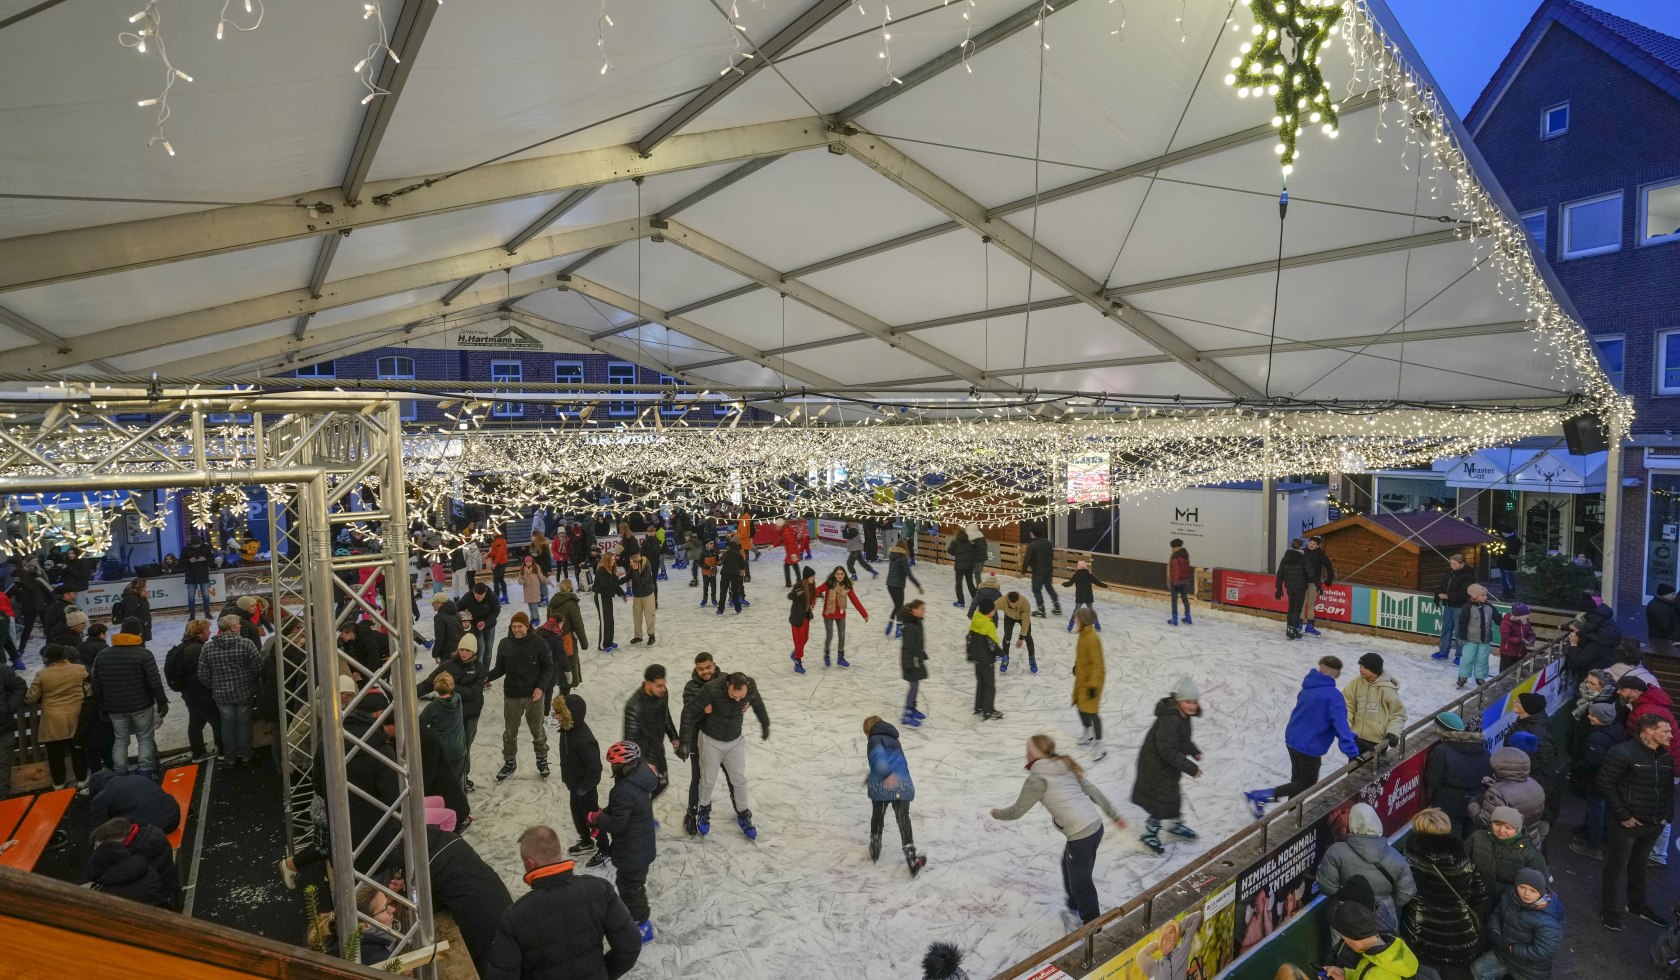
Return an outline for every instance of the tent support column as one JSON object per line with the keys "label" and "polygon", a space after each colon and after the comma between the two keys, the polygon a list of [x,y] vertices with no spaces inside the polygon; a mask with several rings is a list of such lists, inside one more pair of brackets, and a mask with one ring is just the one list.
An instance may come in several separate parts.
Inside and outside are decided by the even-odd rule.
{"label": "tent support column", "polygon": [[1622,443],[1624,434],[1614,422],[1606,421],[1604,425],[1608,447],[1605,472],[1605,504],[1602,549],[1602,564],[1601,595],[1612,608],[1618,608],[1617,586],[1622,494],[1623,452]]}

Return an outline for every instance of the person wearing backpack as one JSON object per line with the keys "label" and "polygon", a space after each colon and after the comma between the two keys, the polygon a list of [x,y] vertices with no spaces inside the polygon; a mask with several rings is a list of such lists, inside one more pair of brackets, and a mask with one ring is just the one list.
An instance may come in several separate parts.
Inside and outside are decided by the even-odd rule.
{"label": "person wearing backpack", "polygon": [[131,618],[139,620],[142,628],[141,636],[144,643],[152,640],[152,616],[149,600],[149,592],[147,580],[143,577],[137,577],[125,587],[112,609],[111,620],[118,622]]}
{"label": "person wearing backpack", "polygon": [[188,713],[187,733],[193,758],[200,761],[209,757],[204,737],[204,729],[207,724],[212,732],[218,756],[225,753],[220,713],[210,689],[198,677],[199,661],[203,646],[210,636],[209,621],[194,619],[187,624],[182,640],[167,652],[164,667],[164,676],[168,688],[181,694]]}

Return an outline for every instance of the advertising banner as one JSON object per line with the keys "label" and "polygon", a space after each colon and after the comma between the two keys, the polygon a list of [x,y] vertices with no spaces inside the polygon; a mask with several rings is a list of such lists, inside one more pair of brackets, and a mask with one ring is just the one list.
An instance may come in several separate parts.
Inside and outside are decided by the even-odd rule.
{"label": "advertising banner", "polygon": [[1107,501],[1112,497],[1109,453],[1104,452],[1072,457],[1067,464],[1067,502],[1071,504],[1098,503]]}
{"label": "advertising banner", "polygon": [[1257,945],[1310,903],[1316,894],[1315,870],[1332,837],[1329,819],[1321,819],[1299,832],[1237,877],[1235,899],[1237,921],[1236,942],[1238,955]]}
{"label": "advertising banner", "polygon": [[1520,694],[1533,692],[1544,695],[1551,710],[1557,710],[1563,693],[1563,664],[1561,660],[1550,663],[1540,671],[1523,681],[1502,700],[1491,703],[1484,709],[1481,720],[1481,729],[1485,742],[1490,749],[1503,744],[1505,734],[1516,721],[1515,708],[1517,698]]}
{"label": "advertising banner", "polygon": [[1372,803],[1382,821],[1385,834],[1394,835],[1424,807],[1425,790],[1423,779],[1428,753],[1420,752],[1402,762],[1387,773],[1380,784],[1377,797]]}
{"label": "advertising banner", "polygon": [[[110,617],[111,609],[131,580],[122,580],[111,582],[95,582],[78,594],[76,604],[95,619]],[[182,576],[147,579],[147,594],[152,610],[184,609],[187,604],[187,591]],[[210,588],[211,600],[219,602],[223,594],[218,574],[212,574]]]}
{"label": "advertising banner", "polygon": [[[1222,603],[1283,613],[1287,611],[1287,599],[1275,599],[1276,576],[1217,568],[1214,573],[1214,600]],[[1346,622],[1354,622],[1354,611],[1359,602],[1361,591],[1370,591],[1358,586],[1336,585],[1323,590],[1315,606],[1316,616],[1322,619]]]}
{"label": "advertising banner", "polygon": [[[1437,637],[1441,628],[1441,603],[1434,597],[1426,594],[1356,585],[1339,584],[1323,590],[1315,607],[1317,618]],[[1287,601],[1275,599],[1275,575],[1218,568],[1214,572],[1214,602],[1281,613],[1287,611]],[[1498,620],[1510,607],[1495,602],[1494,646],[1498,644]]]}
{"label": "advertising banner", "polygon": [[846,522],[836,519],[820,518],[816,520],[817,534],[817,539],[839,543],[844,543],[843,530]]}

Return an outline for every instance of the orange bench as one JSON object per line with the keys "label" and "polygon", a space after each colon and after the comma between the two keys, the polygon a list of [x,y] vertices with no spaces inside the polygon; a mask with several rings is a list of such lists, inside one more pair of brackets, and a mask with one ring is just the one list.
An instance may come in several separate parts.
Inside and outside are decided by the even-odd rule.
{"label": "orange bench", "polygon": [[76,792],[72,787],[39,795],[14,835],[19,844],[0,854],[0,865],[27,871],[32,870],[55,832]]}
{"label": "orange bench", "polygon": [[167,836],[173,848],[179,849],[187,822],[187,818],[199,768],[196,763],[168,770],[162,781],[161,788],[176,800],[180,808],[181,818],[176,829]]}
{"label": "orange bench", "polygon": [[0,800],[0,843],[10,839],[13,832],[22,820],[34,798],[32,794]]}

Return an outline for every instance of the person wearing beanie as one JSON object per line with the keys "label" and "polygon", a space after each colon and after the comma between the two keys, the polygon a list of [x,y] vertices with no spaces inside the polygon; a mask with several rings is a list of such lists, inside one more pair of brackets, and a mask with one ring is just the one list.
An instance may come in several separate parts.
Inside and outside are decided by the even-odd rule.
{"label": "person wearing beanie", "polygon": [[1672,759],[1674,727],[1670,720],[1652,712],[1639,715],[1633,737],[1608,751],[1596,782],[1606,801],[1609,815],[1601,898],[1602,924],[1608,929],[1620,932],[1622,878],[1626,877],[1626,910],[1635,917],[1665,926],[1669,923],[1652,909],[1646,889],[1646,866],[1659,846],[1666,853],[1666,841],[1673,817],[1675,766]]}
{"label": "person wearing beanie", "polygon": [[1434,967],[1463,969],[1483,949],[1484,909],[1488,903],[1487,886],[1467,855],[1463,841],[1453,834],[1449,817],[1437,807],[1419,811],[1411,821],[1412,832],[1405,840],[1405,856],[1417,886],[1417,897],[1402,910],[1400,934],[1419,957]]}
{"label": "person wearing beanie", "polygon": [[1331,980],[1404,980],[1418,975],[1420,961],[1404,940],[1383,927],[1378,916],[1355,902],[1341,902],[1332,915],[1332,928],[1340,940],[1334,952],[1335,964],[1324,968],[1323,975]]}
{"label": "person wearing beanie", "polygon": [[1530,619],[1530,607],[1520,602],[1513,604],[1500,620],[1499,673],[1503,672],[1530,654],[1536,646],[1538,641]]}
{"label": "person wearing beanie", "polygon": [[967,528],[959,528],[946,545],[946,553],[953,565],[956,598],[952,605],[961,609],[966,606],[964,590],[966,584],[969,598],[973,598],[978,588],[979,580],[978,571],[986,556],[986,542],[978,533],[977,528],[972,538]]}
{"label": "person wearing beanie", "polygon": [[1529,754],[1518,747],[1507,745],[1494,750],[1491,755],[1491,775],[1484,780],[1485,788],[1479,796],[1469,802],[1469,815],[1477,826],[1489,826],[1494,809],[1511,806],[1522,814],[1525,834],[1537,845],[1542,844],[1550,826],[1544,817],[1546,804],[1545,790],[1532,775],[1532,763]]}
{"label": "person wearing beanie", "polygon": [[1457,687],[1463,689],[1472,678],[1478,687],[1493,677],[1489,664],[1489,656],[1498,619],[1497,612],[1490,602],[1486,588],[1477,583],[1471,583],[1466,590],[1469,601],[1455,613],[1456,635],[1459,646],[1458,674]]}
{"label": "person wearing beanie", "polygon": [[[66,618],[71,611],[78,608],[76,604],[78,594],[74,589],[62,588],[53,592],[54,597],[41,614],[41,623],[44,635],[49,643],[60,642],[54,638],[65,628]],[[27,643],[27,635],[24,642]]]}
{"label": "person wearing beanie", "polygon": [[[1475,581],[1475,571],[1466,562],[1462,553],[1454,553],[1448,557],[1448,569],[1439,582],[1435,597],[1441,603],[1439,644],[1436,653],[1432,654],[1432,659],[1444,660],[1453,654],[1455,643],[1459,642],[1458,621],[1463,610],[1470,600],[1468,589]],[[1461,663],[1460,658],[1454,657],[1454,663]]]}
{"label": "person wearing beanie", "polygon": [[1658,656],[1670,657],[1674,655],[1673,640],[1680,631],[1680,597],[1672,584],[1663,583],[1656,586],[1653,599],[1645,606],[1647,635],[1652,653]]}
{"label": "person wearing beanie", "polygon": [[1525,869],[1517,875],[1514,887],[1500,898],[1488,920],[1487,937],[1489,949],[1471,964],[1471,974],[1478,978],[1508,976],[1518,980],[1549,980],[1553,975],[1553,961],[1562,947],[1564,914],[1561,901],[1551,889],[1547,875],[1535,869]]}
{"label": "person wearing beanie", "polygon": [[[1072,703],[1076,708],[1084,733],[1078,744],[1092,748],[1091,763],[1101,761],[1106,755],[1102,740],[1102,724],[1099,712],[1106,675],[1105,657],[1101,639],[1094,628],[1095,614],[1090,607],[1081,606],[1075,608],[1075,617],[1079,625],[1074,672],[1075,680]],[[981,599],[981,609],[985,608],[990,600]],[[1007,651],[1003,660],[1007,666]]]}
{"label": "person wearing beanie", "polygon": [[1514,710],[1518,720],[1507,732],[1507,744],[1516,744],[1515,737],[1525,735],[1531,737],[1535,744],[1518,746],[1530,755],[1531,763],[1531,774],[1545,792],[1546,800],[1542,817],[1549,822],[1555,821],[1562,802],[1562,793],[1559,781],[1563,754],[1559,752],[1551,731],[1551,719],[1547,712],[1548,702],[1546,696],[1535,692],[1526,692],[1516,696]]}
{"label": "person wearing beanie", "polygon": [[1194,589],[1194,570],[1181,538],[1174,538],[1168,543],[1171,549],[1167,566],[1167,583],[1170,595],[1171,613],[1168,625],[1175,626],[1180,624],[1179,605],[1182,600],[1183,614],[1182,620],[1185,625],[1193,625],[1190,602]]}
{"label": "person wearing beanie", "polygon": [[1319,659],[1316,668],[1305,676],[1285,730],[1285,742],[1291,764],[1290,782],[1273,787],[1246,791],[1245,797],[1253,809],[1256,819],[1261,819],[1267,804],[1300,793],[1318,782],[1323,757],[1333,745],[1338,745],[1349,759],[1359,758],[1361,751],[1348,722],[1348,704],[1334,686],[1342,668],[1342,661],[1332,654]]}
{"label": "person wearing beanie", "polygon": [[966,658],[974,666],[976,681],[974,712],[984,721],[1002,717],[1002,713],[995,710],[996,660],[1002,653],[998,630],[992,617],[993,607],[988,602],[977,602],[969,623],[969,629],[966,638]]}
{"label": "person wearing beanie", "polygon": [[1028,541],[1023,553],[1021,571],[1031,576],[1032,590],[1036,608],[1033,616],[1046,619],[1044,592],[1048,591],[1053,607],[1053,614],[1059,617],[1062,611],[1058,595],[1053,586],[1054,547],[1041,526],[1029,526],[1026,530]]}
{"label": "person wearing beanie", "polygon": [[92,669],[93,702],[109,717],[113,732],[110,763],[113,769],[123,773],[135,771],[128,763],[128,743],[131,736],[137,740],[139,770],[150,776],[157,766],[155,727],[168,714],[169,702],[153,653],[142,644],[140,621],[130,619],[123,621],[121,631],[113,637],[111,646],[97,656]]}
{"label": "person wearing beanie", "polygon": [[1398,747],[1400,733],[1404,731],[1408,715],[1400,697],[1398,680],[1385,672],[1383,657],[1373,652],[1360,656],[1358,675],[1342,692],[1347,705],[1349,724],[1361,753],[1366,754],[1381,746],[1391,749]]}
{"label": "person wearing beanie", "polygon": [[1153,722],[1140,747],[1131,801],[1148,813],[1141,842],[1158,856],[1165,853],[1158,834],[1164,824],[1171,835],[1194,841],[1199,835],[1182,822],[1181,776],[1200,778],[1202,753],[1192,738],[1192,719],[1201,716],[1199,687],[1187,674],[1177,682],[1170,693],[1155,703]]}
{"label": "person wearing beanie", "polygon": [[417,685],[417,697],[435,690],[435,680],[445,673],[454,680],[454,693],[460,702],[463,738],[467,751],[462,763],[463,786],[470,792],[476,788],[470,777],[471,765],[471,749],[484,705],[485,689],[490,669],[479,655],[477,638],[469,633],[460,636],[450,657],[439,664],[434,671]]}
{"label": "person wearing beanie", "polygon": [[1549,877],[1549,868],[1539,846],[1523,833],[1525,821],[1521,813],[1512,807],[1502,806],[1494,809],[1489,826],[1473,832],[1466,841],[1466,852],[1486,885],[1491,899],[1496,901],[1514,886],[1518,872],[1532,868]]}
{"label": "person wearing beanie", "polygon": [[[1096,578],[1091,571],[1087,561],[1081,560],[1076,563],[1076,569],[1069,579],[1063,585],[1074,589],[1074,607],[1076,613],[1078,608],[1083,607],[1091,609],[1093,626],[1096,631],[1101,632],[1100,618],[1096,617],[1093,588],[1108,588],[1107,584]],[[1068,631],[1073,632],[1075,628],[1075,618],[1070,616],[1068,624]]]}
{"label": "person wearing beanie", "polygon": [[1399,911],[1416,896],[1417,887],[1407,862],[1388,841],[1378,814],[1369,804],[1359,803],[1350,808],[1347,839],[1332,844],[1326,851],[1319,865],[1316,879],[1322,893],[1339,899],[1344,889],[1357,878],[1370,887],[1380,928],[1393,933],[1399,926]]}
{"label": "person wearing beanie", "polygon": [[531,630],[529,615],[517,611],[510,620],[507,636],[498,643],[496,662],[486,679],[486,688],[499,679],[506,677],[503,689],[503,765],[495,779],[500,783],[511,777],[517,768],[518,729],[522,720],[530,732],[539,773],[542,778],[549,777],[548,746],[543,716],[544,692],[552,688],[554,667],[548,644]]}
{"label": "person wearing beanie", "polygon": [[1322,536],[1313,535],[1304,539],[1303,563],[1307,581],[1302,604],[1302,631],[1304,635],[1317,636],[1323,635],[1315,628],[1316,604],[1322,590],[1334,585],[1335,574],[1333,563],[1324,549]]}
{"label": "person wearing beanie", "polygon": [[536,629],[542,638],[549,643],[555,661],[556,681],[563,694],[582,684],[580,653],[589,649],[588,636],[579,601],[571,579],[561,575],[546,608],[547,619]]}
{"label": "person wearing beanie", "polygon": [[1287,592],[1286,638],[1293,640],[1300,639],[1303,635],[1301,621],[1308,582],[1302,538],[1293,538],[1288,548],[1280,559],[1275,572],[1274,599],[1283,601]]}
{"label": "person wearing beanie", "polygon": [[1630,738],[1626,728],[1618,721],[1616,708],[1612,703],[1600,702],[1589,705],[1586,713],[1588,733],[1570,772],[1570,785],[1584,801],[1586,820],[1584,828],[1569,844],[1572,851],[1595,860],[1602,860],[1607,839],[1607,799],[1598,787],[1598,777],[1610,751]]}

